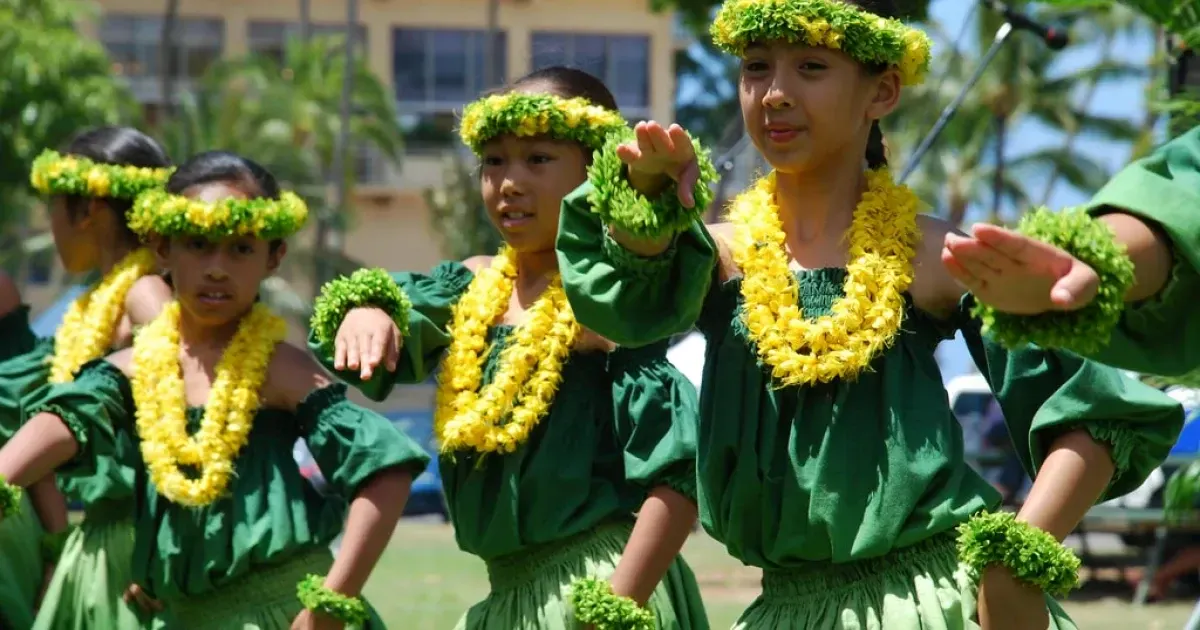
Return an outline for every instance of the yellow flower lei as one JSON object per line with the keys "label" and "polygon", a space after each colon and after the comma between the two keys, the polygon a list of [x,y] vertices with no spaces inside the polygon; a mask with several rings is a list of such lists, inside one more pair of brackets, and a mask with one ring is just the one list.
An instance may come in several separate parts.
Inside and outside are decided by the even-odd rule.
{"label": "yellow flower lei", "polygon": [[102,163],[80,156],[64,155],[52,150],[46,150],[35,159],[31,167],[30,182],[34,189],[44,195],[74,195],[101,198],[133,199],[142,192],[164,186],[175,168],[152,168]]}
{"label": "yellow flower lei", "polygon": [[481,389],[484,362],[488,353],[487,335],[489,327],[507,311],[516,275],[515,252],[506,246],[495,258],[491,266],[479,272],[455,307],[449,329],[452,340],[442,364],[438,385],[434,425],[443,453],[471,449],[481,453],[511,453],[526,440],[530,432],[547,412],[559,387],[562,369],[581,331],[556,274],[546,290],[527,312],[528,320],[516,329],[509,344],[500,355],[500,366],[491,383]]}
{"label": "yellow flower lei", "polygon": [[156,261],[152,251],[143,248],[130,253],[109,271],[101,282],[76,299],[67,310],[55,335],[55,352],[52,358],[48,381],[55,384],[71,382],[81,367],[88,362],[105,356],[112,347],[114,333],[124,313],[125,299],[133,284],[139,279],[154,272],[156,268]]}
{"label": "yellow flower lei", "polygon": [[903,295],[913,280],[912,262],[919,233],[916,221],[919,200],[907,187],[895,185],[886,168],[867,172],[868,187],[856,209],[848,235],[850,261],[844,286],[844,296],[834,303],[829,315],[805,321],[799,305],[799,284],[790,269],[781,220],[775,202],[775,173],[769,174],[733,201],[728,219],[734,224],[732,257],[742,271],[743,322],[760,358],[780,386],[795,386],[853,378],[895,340],[905,308]]}
{"label": "yellow flower lei", "polygon": [[580,97],[566,99],[550,94],[534,94],[518,92],[511,92],[478,99],[465,107],[459,126],[460,139],[478,156],[488,141],[503,134],[513,134],[519,137],[546,135],[556,139],[577,142],[593,151],[601,148],[610,134],[627,128],[627,121],[617,112],[606,109]]}
{"label": "yellow flower lei", "polygon": [[[136,428],[141,441],[140,449],[151,479],[160,495],[177,504],[201,508],[223,496],[234,470],[233,462],[247,442],[260,401],[260,394],[275,347],[286,337],[286,323],[260,303],[244,318],[218,364],[199,430],[193,435],[188,435],[186,393],[179,362],[180,334],[180,307],[177,301],[165,306],[163,313],[137,335],[133,349],[132,387],[136,409]],[[179,467],[185,465],[198,469],[198,478],[185,474]]]}

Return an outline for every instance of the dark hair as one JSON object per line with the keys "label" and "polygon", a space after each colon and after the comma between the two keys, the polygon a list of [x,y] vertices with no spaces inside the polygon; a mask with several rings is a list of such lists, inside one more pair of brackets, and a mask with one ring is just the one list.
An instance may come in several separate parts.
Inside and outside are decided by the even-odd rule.
{"label": "dark hair", "polygon": [[[164,149],[156,140],[133,128],[106,126],[81,132],[67,143],[62,152],[66,154],[86,158],[95,162],[114,165],[150,168],[162,168],[170,166],[171,162]],[[69,217],[73,220],[79,216],[91,198],[78,195],[65,195],[66,209]],[[132,199],[104,198],[103,202],[124,220],[133,203]],[[122,237],[136,242],[137,238],[124,221],[120,222],[124,228]]]}
{"label": "dark hair", "polygon": [[256,198],[279,199],[281,191],[277,180],[266,168],[254,161],[234,153],[226,151],[208,151],[192,156],[175,171],[166,184],[167,192],[177,195],[194,186],[217,182],[235,184],[248,195]]}
{"label": "dark hair", "polygon": [[550,66],[530,73],[512,82],[505,91],[511,91],[535,85],[542,87],[542,91],[564,98],[583,98],[598,106],[614,111],[620,110],[611,92],[600,79],[585,71],[564,66]]}
{"label": "dark hair", "polygon": [[[869,134],[865,154],[865,158],[869,169],[873,170],[887,167],[888,163],[882,130],[879,121],[875,120],[872,124]],[[891,0],[842,0],[881,17],[896,18],[900,16],[895,3]],[[866,67],[869,73],[878,74],[886,70],[886,66],[881,64],[873,64]]]}

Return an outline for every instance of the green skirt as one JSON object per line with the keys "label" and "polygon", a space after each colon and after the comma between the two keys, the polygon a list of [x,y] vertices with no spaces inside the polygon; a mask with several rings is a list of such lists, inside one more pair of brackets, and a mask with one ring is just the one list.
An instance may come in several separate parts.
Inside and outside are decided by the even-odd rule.
{"label": "green skirt", "polygon": [[[977,585],[958,561],[954,536],[944,534],[881,557],[845,564],[814,562],[797,569],[763,571],[763,592],[734,625],[735,630],[978,630],[976,599]],[[1046,599],[1050,615],[1050,630],[1078,630],[1056,601]]]}
{"label": "green skirt", "polygon": [[[197,595],[169,599],[166,605],[174,620],[165,628],[173,630],[290,630],[293,622],[303,609],[297,597],[297,585],[309,574],[326,575],[333,561],[332,554],[326,546],[304,551],[275,565],[260,567],[215,591]],[[372,609],[372,617],[364,628],[346,625],[344,630],[385,630],[386,626]]]}
{"label": "green skirt", "polygon": [[34,620],[36,599],[43,580],[43,564],[41,553],[42,527],[27,494],[22,503],[20,513],[0,520],[0,627],[9,630],[30,630]]}
{"label": "green skirt", "polygon": [[[572,582],[581,577],[609,578],[615,569],[631,532],[630,525],[607,525],[569,539],[522,552],[486,563],[492,590],[486,599],[469,609],[456,626],[458,630],[573,630],[584,627],[575,620],[568,598]],[[648,607],[656,614],[656,630],[706,630],[709,625],[694,575],[682,558],[678,556],[648,602]]]}
{"label": "green skirt", "polygon": [[140,630],[165,627],[165,621],[150,613],[143,612],[137,604],[127,604],[122,596],[133,581],[131,567],[134,548],[134,527],[126,509],[124,517],[112,518],[99,511],[90,508],[82,523],[67,539],[34,625],[34,630]]}

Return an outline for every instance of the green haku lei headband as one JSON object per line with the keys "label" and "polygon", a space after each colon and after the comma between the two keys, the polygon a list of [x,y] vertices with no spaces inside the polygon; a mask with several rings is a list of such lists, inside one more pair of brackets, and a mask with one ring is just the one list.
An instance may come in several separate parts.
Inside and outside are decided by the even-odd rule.
{"label": "green haku lei headband", "polygon": [[481,154],[485,144],[500,135],[513,134],[519,137],[546,135],[559,140],[578,142],[593,151],[600,148],[609,134],[628,126],[623,117],[618,113],[596,105],[583,98],[566,99],[548,94],[534,94],[511,92],[482,98],[467,105],[462,116],[459,133],[462,140],[477,155]]}
{"label": "green haku lei headband", "polygon": [[83,157],[61,154],[52,150],[46,150],[35,159],[31,169],[30,181],[33,188],[43,195],[74,195],[98,198],[134,199],[143,192],[163,187],[173,172],[174,168],[151,168],[101,163]]}
{"label": "green haku lei headband", "polygon": [[278,200],[261,198],[247,199],[227,198],[215,203],[207,203],[159,190],[150,190],[138,196],[129,214],[129,225],[134,232],[144,238],[154,235],[166,237],[183,236],[200,236],[215,240],[235,236],[252,236],[265,240],[286,239],[301,230],[306,223],[308,212],[305,202],[293,192],[283,192]]}
{"label": "green haku lei headband", "polygon": [[715,44],[727,53],[742,57],[748,45],[776,41],[805,44],[840,50],[864,65],[882,64],[897,67],[904,86],[922,84],[929,67],[931,42],[923,31],[908,26],[896,19],[881,17],[850,4],[836,0],[725,0],[710,30]]}

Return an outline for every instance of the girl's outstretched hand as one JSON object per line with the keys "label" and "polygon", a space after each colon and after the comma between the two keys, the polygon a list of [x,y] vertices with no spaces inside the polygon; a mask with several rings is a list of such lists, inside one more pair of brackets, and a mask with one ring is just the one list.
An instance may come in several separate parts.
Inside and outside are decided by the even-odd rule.
{"label": "girl's outstretched hand", "polygon": [[334,366],[336,370],[360,370],[360,378],[365,381],[373,377],[374,371],[382,362],[388,371],[395,372],[398,363],[400,350],[403,346],[403,338],[397,325],[389,315],[381,309],[373,307],[358,307],[350,310],[343,319],[335,338]]}
{"label": "girl's outstretched hand", "polygon": [[291,626],[291,630],[343,630],[345,624],[326,615],[315,613],[306,609],[296,617]]}
{"label": "girl's outstretched hand", "polygon": [[163,605],[157,600],[153,598],[143,589],[137,584],[130,584],[124,593],[123,598],[126,603],[136,605],[143,611],[147,613],[159,612],[163,610]]}
{"label": "girl's outstretched hand", "polygon": [[944,265],[952,276],[979,300],[1001,311],[1019,315],[1033,315],[1055,310],[1074,310],[1084,307],[1094,299],[1099,287],[1099,276],[1093,269],[1064,250],[1001,227],[985,224],[976,224],[971,237],[947,232],[941,256]]}
{"label": "girl's outstretched hand", "polygon": [[979,586],[978,616],[982,630],[1046,630],[1049,626],[1049,615],[1043,593],[1036,588],[1022,583],[1014,578],[1009,570],[1003,567],[991,567],[985,571]]}
{"label": "girl's outstretched hand", "polygon": [[679,202],[689,209],[695,205],[693,189],[699,178],[700,169],[690,136],[680,125],[673,124],[666,128],[654,121],[638,122],[635,128],[636,141],[620,145],[617,149],[618,156],[627,165],[630,184],[639,192],[647,196],[657,194],[666,184],[669,178],[677,183]]}

